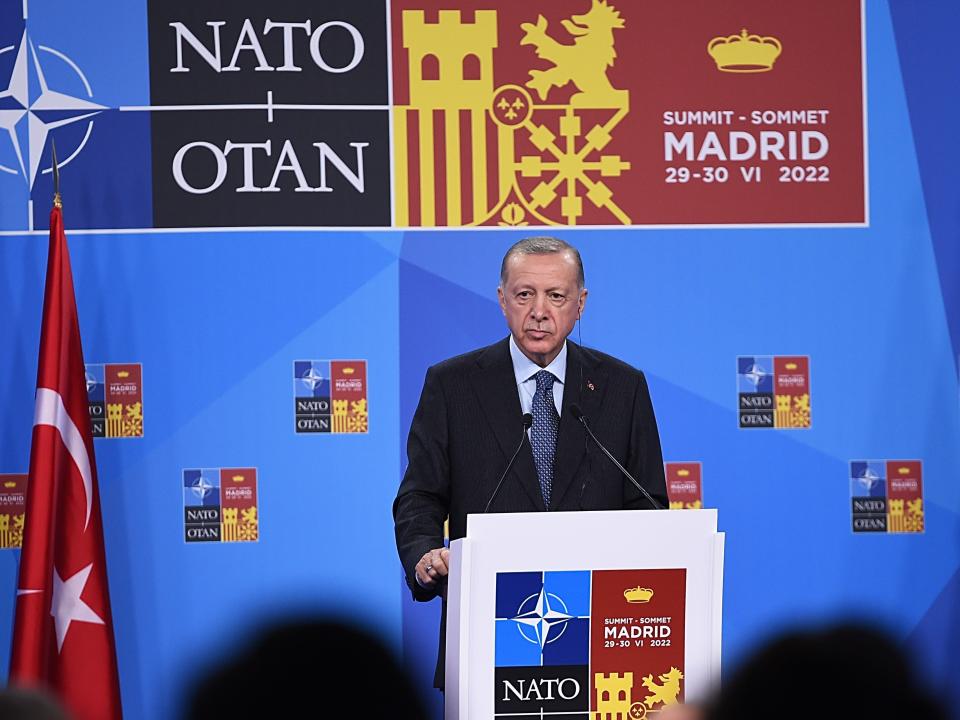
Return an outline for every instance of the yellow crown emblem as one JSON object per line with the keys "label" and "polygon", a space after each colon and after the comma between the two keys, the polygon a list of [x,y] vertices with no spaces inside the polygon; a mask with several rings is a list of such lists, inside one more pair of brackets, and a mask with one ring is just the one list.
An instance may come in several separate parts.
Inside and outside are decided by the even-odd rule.
{"label": "yellow crown emblem", "polygon": [[128,378],[130,375],[129,371],[123,370],[119,371],[118,370],[117,376],[120,378]]}
{"label": "yellow crown emblem", "polygon": [[351,367],[344,367],[341,372],[345,375],[351,375],[355,373],[355,368]]}
{"label": "yellow crown emblem", "polygon": [[654,594],[654,590],[638,586],[637,587],[624,590],[624,596],[627,602],[633,604],[650,602]]}
{"label": "yellow crown emblem", "polygon": [[903,466],[898,468],[898,473],[901,475],[908,475],[910,471],[908,467]]}
{"label": "yellow crown emblem", "polygon": [[12,481],[5,481],[4,483],[4,487],[8,488],[12,488],[16,487],[16,482]]}
{"label": "yellow crown emblem", "polygon": [[243,482],[246,478],[242,475],[238,474],[233,476],[232,477],[233,482]]}
{"label": "yellow crown emblem", "polygon": [[677,471],[677,475],[680,477],[686,477],[690,475],[690,471],[686,468],[682,468]]}
{"label": "yellow crown emblem", "polygon": [[785,364],[785,369],[790,370],[796,370],[798,367],[797,363],[790,362]]}
{"label": "yellow crown emblem", "polygon": [[720,71],[738,73],[750,73],[765,72],[771,70],[775,61],[781,53],[782,49],[781,43],[775,37],[752,35],[744,28],[739,35],[721,36],[712,38],[707,46],[708,53],[713,57]]}

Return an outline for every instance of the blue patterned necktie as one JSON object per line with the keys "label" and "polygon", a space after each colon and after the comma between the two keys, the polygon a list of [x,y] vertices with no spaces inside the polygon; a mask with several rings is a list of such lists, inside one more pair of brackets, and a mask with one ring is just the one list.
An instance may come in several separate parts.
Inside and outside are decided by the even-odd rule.
{"label": "blue patterned necktie", "polygon": [[554,375],[545,370],[541,370],[535,374],[536,388],[532,404],[533,425],[531,431],[532,452],[545,505],[549,509],[554,467],[554,461],[559,422],[553,394]]}

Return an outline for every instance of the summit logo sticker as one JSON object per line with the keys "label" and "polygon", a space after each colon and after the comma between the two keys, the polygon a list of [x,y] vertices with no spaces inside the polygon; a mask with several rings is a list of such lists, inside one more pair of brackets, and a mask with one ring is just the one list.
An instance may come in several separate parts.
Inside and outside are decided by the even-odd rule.
{"label": "summit logo sticker", "polygon": [[259,538],[259,528],[257,474],[256,468],[200,468],[183,470],[183,494],[185,539],[186,543],[205,542],[257,542]]}
{"label": "summit logo sticker", "polygon": [[850,485],[852,520],[853,533],[924,533],[922,462],[918,460],[858,460],[850,462]]}
{"label": "summit logo sticker", "polygon": [[810,356],[739,356],[737,360],[738,406],[739,428],[807,429],[811,426]]}
{"label": "summit logo sticker", "polygon": [[686,571],[682,569],[650,570],[563,571],[498,573],[496,584],[494,717],[530,716],[587,720],[592,717],[641,718],[683,700],[684,640]]}
{"label": "summit logo sticker", "polygon": [[143,437],[144,433],[143,424],[144,420],[142,374],[142,365],[137,363],[125,364],[89,364],[85,365],[89,412],[93,437],[120,438]]}
{"label": "summit logo sticker", "polygon": [[683,462],[669,461],[664,463],[665,476],[670,509],[699,509],[703,508],[702,487],[702,464],[698,462]]}
{"label": "summit logo sticker", "polygon": [[300,434],[322,433],[345,434],[367,433],[369,412],[367,398],[367,362],[363,360],[296,360],[293,369],[293,378],[295,409],[295,433]]}
{"label": "summit logo sticker", "polygon": [[0,473],[0,549],[15,548],[20,548],[22,544],[25,519],[25,500],[28,478],[28,474],[8,474]]}

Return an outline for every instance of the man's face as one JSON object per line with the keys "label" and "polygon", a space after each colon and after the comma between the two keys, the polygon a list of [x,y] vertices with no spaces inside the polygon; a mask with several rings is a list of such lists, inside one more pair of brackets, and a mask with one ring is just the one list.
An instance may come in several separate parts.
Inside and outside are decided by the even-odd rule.
{"label": "man's face", "polygon": [[526,356],[542,367],[548,365],[559,353],[566,338],[572,330],[584,307],[587,291],[579,289],[577,264],[569,252],[547,254],[515,255],[508,261],[505,281],[498,291],[500,305],[516,343]]}

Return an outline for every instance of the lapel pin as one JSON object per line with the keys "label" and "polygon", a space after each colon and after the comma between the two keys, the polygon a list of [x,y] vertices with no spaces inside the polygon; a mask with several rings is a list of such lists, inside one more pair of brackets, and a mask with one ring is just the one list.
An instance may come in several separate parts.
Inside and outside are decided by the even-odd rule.
{"label": "lapel pin", "polygon": [[594,391],[595,389],[595,387],[591,380],[590,382],[589,379],[586,384],[589,390]]}

